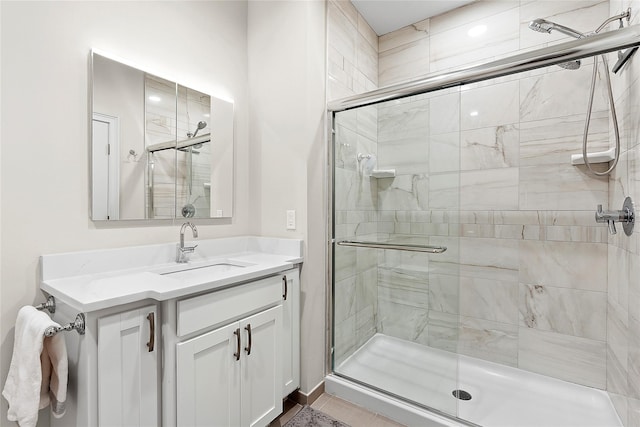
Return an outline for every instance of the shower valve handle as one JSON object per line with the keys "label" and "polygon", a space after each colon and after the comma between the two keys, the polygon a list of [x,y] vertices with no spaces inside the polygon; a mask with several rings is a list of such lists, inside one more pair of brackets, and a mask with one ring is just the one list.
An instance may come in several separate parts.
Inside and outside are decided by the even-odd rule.
{"label": "shower valve handle", "polygon": [[596,223],[602,223],[606,222],[608,225],[610,234],[615,235],[617,232],[615,225],[615,221],[613,218],[614,212],[609,212],[605,213],[602,208],[602,204],[598,204],[595,216]]}
{"label": "shower valve handle", "polygon": [[626,234],[631,236],[635,219],[633,204],[630,198],[626,197],[622,210],[612,211],[603,211],[601,203],[598,205],[595,215],[595,219],[597,223],[607,223],[609,228],[609,232],[613,235],[617,233],[615,223],[616,221],[622,224]]}

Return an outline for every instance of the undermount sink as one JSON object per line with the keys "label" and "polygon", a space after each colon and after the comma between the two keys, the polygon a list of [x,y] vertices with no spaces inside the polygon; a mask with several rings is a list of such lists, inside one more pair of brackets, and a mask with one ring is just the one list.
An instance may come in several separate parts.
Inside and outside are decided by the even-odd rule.
{"label": "undermount sink", "polygon": [[215,262],[199,262],[179,264],[164,268],[156,273],[161,275],[170,276],[193,274],[200,274],[205,273],[209,274],[220,273],[225,273],[245,268],[254,265],[254,264],[243,262],[227,260],[222,260]]}

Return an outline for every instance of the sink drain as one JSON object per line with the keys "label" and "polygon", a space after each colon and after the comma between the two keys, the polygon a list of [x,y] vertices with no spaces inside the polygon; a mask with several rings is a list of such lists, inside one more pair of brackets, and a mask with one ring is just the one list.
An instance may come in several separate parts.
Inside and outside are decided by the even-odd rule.
{"label": "sink drain", "polygon": [[472,399],[472,398],[471,394],[466,391],[462,390],[454,390],[452,393],[453,396],[461,400],[467,401]]}

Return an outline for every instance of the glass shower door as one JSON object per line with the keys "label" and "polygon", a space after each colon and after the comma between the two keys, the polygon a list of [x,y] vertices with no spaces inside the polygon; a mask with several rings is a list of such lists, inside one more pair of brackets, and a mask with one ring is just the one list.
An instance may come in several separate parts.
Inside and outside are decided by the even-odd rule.
{"label": "glass shower door", "polygon": [[457,371],[459,266],[458,256],[459,152],[459,93],[457,88],[334,113],[333,180],[333,361],[334,373],[407,401],[451,415],[457,416],[457,400],[453,393],[458,387]]}

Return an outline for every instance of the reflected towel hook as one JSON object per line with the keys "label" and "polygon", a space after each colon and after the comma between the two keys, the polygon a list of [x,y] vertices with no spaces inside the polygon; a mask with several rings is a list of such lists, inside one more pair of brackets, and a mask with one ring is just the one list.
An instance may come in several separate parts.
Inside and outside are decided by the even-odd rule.
{"label": "reflected towel hook", "polygon": [[138,162],[138,155],[134,149],[130,149],[128,153],[127,160],[127,161],[132,162]]}

